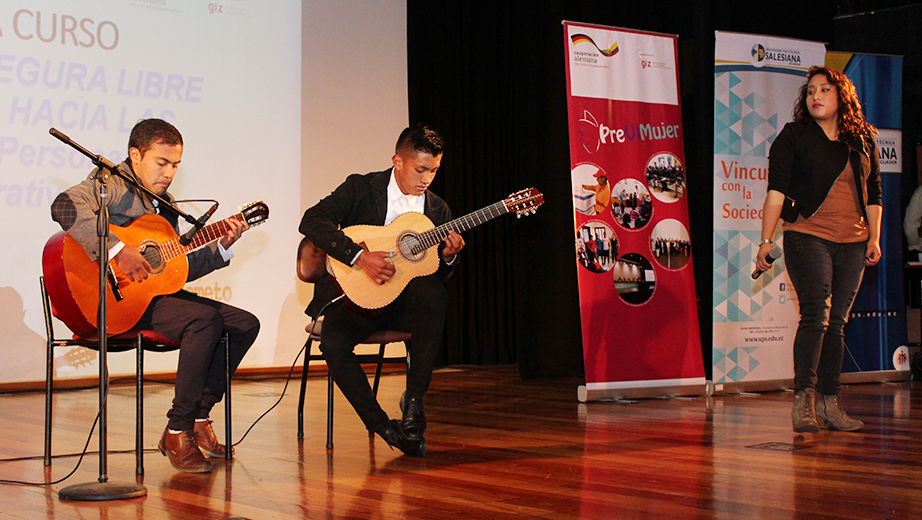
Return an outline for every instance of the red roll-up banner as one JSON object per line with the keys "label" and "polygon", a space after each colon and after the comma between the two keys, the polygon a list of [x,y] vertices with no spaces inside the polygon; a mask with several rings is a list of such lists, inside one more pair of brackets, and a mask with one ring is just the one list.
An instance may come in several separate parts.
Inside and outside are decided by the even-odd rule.
{"label": "red roll-up banner", "polygon": [[[676,36],[564,21],[572,188],[574,212],[574,247],[577,263],[586,385],[578,390],[580,400],[704,394],[705,384],[693,273],[686,186],[688,181],[683,148],[683,130],[679,97]],[[702,216],[702,224],[710,222],[710,215]]]}

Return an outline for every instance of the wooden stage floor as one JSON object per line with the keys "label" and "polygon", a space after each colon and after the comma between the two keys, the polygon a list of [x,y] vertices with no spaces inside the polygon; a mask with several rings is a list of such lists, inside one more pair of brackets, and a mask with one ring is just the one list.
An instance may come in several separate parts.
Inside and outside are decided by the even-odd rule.
{"label": "wooden stage floor", "polygon": [[[429,453],[422,459],[400,455],[377,438],[371,442],[353,411],[337,392],[335,450],[325,450],[325,377],[310,378],[304,441],[296,439],[297,389],[292,383],[280,405],[264,418],[236,448],[236,459],[228,464],[219,459],[212,474],[176,473],[156,450],[145,455],[146,473],[137,479],[148,489],[146,497],[106,502],[75,502],[58,499],[57,491],[64,486],[98,480],[98,456],[88,455],[75,474],[62,483],[48,486],[0,485],[0,519],[329,519],[342,518],[459,519],[577,518],[596,519],[908,519],[922,516],[922,383],[852,384],[843,391],[850,413],[868,423],[864,432],[795,435],[790,427],[791,392],[781,392],[688,399],[648,399],[632,404],[576,402],[577,380],[521,381],[515,367],[486,368],[462,367],[437,371],[427,403]],[[42,393],[0,395],[1,460],[42,455],[43,399]],[[80,452],[96,412],[96,390],[62,391],[56,395],[55,454]],[[235,381],[233,398],[235,440],[277,400],[285,381]],[[131,385],[112,388],[108,437],[110,451],[133,449],[134,397]],[[40,458],[0,463],[0,479],[39,482],[61,479],[73,469],[77,457],[56,458],[51,469],[44,469]],[[146,385],[145,445],[153,451],[165,424],[165,412],[173,395],[170,385]],[[135,481],[133,453],[112,453],[107,460],[111,481]],[[379,394],[386,410],[396,416],[404,374],[385,375]],[[212,418],[221,425],[221,408]]]}

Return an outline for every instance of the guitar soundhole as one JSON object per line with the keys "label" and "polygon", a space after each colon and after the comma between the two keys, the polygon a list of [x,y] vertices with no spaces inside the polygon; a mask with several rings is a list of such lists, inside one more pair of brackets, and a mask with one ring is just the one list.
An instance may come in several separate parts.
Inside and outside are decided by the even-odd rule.
{"label": "guitar soundhole", "polygon": [[399,252],[404,259],[411,262],[420,262],[426,255],[426,248],[424,248],[417,234],[411,231],[407,231],[399,235],[397,243]]}
{"label": "guitar soundhole", "polygon": [[156,247],[155,243],[142,243],[143,248],[142,255],[148,262],[151,266],[153,275],[159,274],[162,270],[164,266],[160,250]]}

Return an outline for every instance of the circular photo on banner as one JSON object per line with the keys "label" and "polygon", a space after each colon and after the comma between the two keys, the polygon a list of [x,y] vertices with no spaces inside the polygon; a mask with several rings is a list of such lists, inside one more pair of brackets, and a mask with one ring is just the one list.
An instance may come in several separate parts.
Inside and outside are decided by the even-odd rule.
{"label": "circular photo on banner", "polygon": [[593,164],[586,163],[575,167],[571,172],[574,206],[576,210],[585,215],[590,216],[601,214],[608,208],[611,200],[611,187],[606,173],[599,167]]}
{"label": "circular photo on banner", "polygon": [[612,228],[603,221],[593,220],[586,223],[576,229],[576,247],[578,262],[584,268],[594,273],[601,273],[609,271],[614,264],[618,253],[618,240]]}
{"label": "circular photo on banner", "polygon": [[653,294],[655,287],[655,275],[651,262],[643,256],[637,253],[627,253],[616,261],[610,271],[612,275],[614,285],[620,297],[629,304],[641,304],[647,301]]}
{"label": "circular photo on banner", "polygon": [[612,211],[616,222],[626,229],[639,229],[648,223],[652,215],[652,199],[647,188],[642,182],[631,178],[618,181],[612,188],[611,199]]}
{"label": "circular photo on banner", "polygon": [[678,201],[685,194],[686,178],[684,167],[676,156],[667,152],[662,152],[651,157],[646,166],[646,172],[647,184],[652,194],[660,201],[667,203],[672,203]]}
{"label": "circular photo on banner", "polygon": [[665,268],[678,269],[686,265],[691,254],[689,234],[685,226],[679,221],[675,219],[665,219],[654,226],[650,239],[651,250],[655,259]]}

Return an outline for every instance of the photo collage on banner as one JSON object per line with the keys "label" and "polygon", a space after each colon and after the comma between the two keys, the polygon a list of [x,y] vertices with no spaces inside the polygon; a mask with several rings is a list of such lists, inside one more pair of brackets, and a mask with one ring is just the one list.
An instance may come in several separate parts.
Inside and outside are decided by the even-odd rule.
{"label": "photo collage on banner", "polygon": [[[716,32],[715,62],[713,267],[713,382],[715,391],[727,391],[736,386],[752,390],[782,388],[793,376],[791,347],[798,320],[796,297],[785,270],[783,255],[768,271],[753,280],[754,260],[761,235],[761,210],[767,191],[768,155],[771,144],[786,122],[791,121],[794,102],[810,66],[824,64],[825,46],[820,43],[747,34]],[[775,232],[776,242],[782,242],[780,230]]]}
{"label": "photo collage on banner", "polygon": [[574,251],[578,276],[586,386],[580,389],[580,399],[662,395],[701,394],[704,390],[704,373],[701,355],[688,224],[687,173],[683,150],[683,130],[679,98],[676,37],[570,22],[564,23],[567,59],[569,126],[574,222]]}

